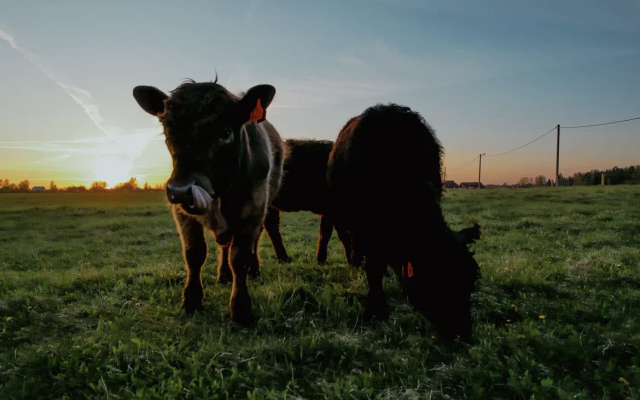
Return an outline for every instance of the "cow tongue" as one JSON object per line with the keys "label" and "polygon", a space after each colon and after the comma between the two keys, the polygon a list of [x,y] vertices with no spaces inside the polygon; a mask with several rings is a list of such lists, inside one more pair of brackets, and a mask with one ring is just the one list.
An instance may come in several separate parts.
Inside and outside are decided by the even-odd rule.
{"label": "cow tongue", "polygon": [[202,188],[196,185],[192,185],[192,193],[194,201],[194,205],[188,205],[193,209],[202,211],[207,209],[211,204],[213,200],[211,196]]}

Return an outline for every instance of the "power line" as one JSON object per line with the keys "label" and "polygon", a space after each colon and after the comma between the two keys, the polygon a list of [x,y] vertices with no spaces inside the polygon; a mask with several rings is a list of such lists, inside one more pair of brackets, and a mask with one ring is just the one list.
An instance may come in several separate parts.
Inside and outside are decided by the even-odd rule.
{"label": "power line", "polygon": [[467,166],[477,159],[480,156],[477,156],[475,157],[470,161],[466,164],[460,167],[456,168],[450,169],[450,171],[461,169]]}
{"label": "power line", "polygon": [[568,129],[583,128],[599,126],[608,125],[619,123],[626,122],[634,120],[639,120],[640,118],[640,117],[636,117],[634,118],[633,118],[622,120],[604,123],[588,125],[578,126],[573,126],[565,127],[567,126],[562,126],[563,129]]}
{"label": "power line", "polygon": [[485,156],[487,157],[492,157],[501,156],[516,151],[525,147],[533,143],[552,132],[557,129],[555,127],[550,130],[544,134],[533,140],[521,146],[506,152],[490,155]]}

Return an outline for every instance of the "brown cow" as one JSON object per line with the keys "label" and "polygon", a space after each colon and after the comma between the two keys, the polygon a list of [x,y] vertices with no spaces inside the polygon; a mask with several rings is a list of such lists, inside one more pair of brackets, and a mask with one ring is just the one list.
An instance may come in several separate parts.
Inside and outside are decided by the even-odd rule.
{"label": "brown cow", "polygon": [[213,231],[217,244],[229,253],[230,271],[219,270],[218,282],[234,280],[230,301],[232,321],[245,327],[253,322],[251,300],[247,288],[247,274],[257,273],[258,260],[257,243],[268,209],[280,186],[284,153],[284,145],[277,131],[266,119],[266,110],[277,91],[270,85],[256,85],[241,96],[236,96],[215,82],[198,83],[189,81],[179,86],[168,96],[155,87],[141,86],[134,88],[133,95],[144,111],[158,117],[163,126],[167,145],[173,161],[173,169],[166,191],[180,237],[188,274],[183,292],[182,307],[190,314],[201,308],[204,293],[201,278],[201,270],[207,255],[204,228]]}

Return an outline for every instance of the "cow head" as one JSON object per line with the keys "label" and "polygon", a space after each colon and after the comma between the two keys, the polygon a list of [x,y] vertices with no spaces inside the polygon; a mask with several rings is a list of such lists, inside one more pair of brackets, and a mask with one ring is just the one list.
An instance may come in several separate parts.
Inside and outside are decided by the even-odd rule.
{"label": "cow head", "polygon": [[412,261],[412,268],[408,268],[413,276],[409,277],[407,272],[402,279],[403,288],[413,306],[428,319],[432,322],[437,331],[445,337],[449,339],[459,337],[466,340],[471,334],[472,323],[471,308],[471,295],[475,290],[476,282],[479,276],[479,266],[465,243],[461,241],[451,232],[442,235],[431,243],[428,247],[431,251],[422,246],[422,253],[414,254]]}
{"label": "cow head", "polygon": [[194,215],[202,215],[209,211],[213,199],[229,191],[241,168],[243,161],[242,154],[247,151],[247,132],[242,126],[249,122],[262,122],[266,117],[266,110],[275,95],[275,87],[268,85],[254,86],[241,97],[233,95],[217,82],[197,83],[191,80],[181,85],[167,95],[157,88],[149,86],[138,86],[133,89],[133,96],[143,110],[152,115],[158,117],[164,128],[165,141],[173,161],[173,170],[166,186],[168,200],[174,204],[179,204],[185,212]]}

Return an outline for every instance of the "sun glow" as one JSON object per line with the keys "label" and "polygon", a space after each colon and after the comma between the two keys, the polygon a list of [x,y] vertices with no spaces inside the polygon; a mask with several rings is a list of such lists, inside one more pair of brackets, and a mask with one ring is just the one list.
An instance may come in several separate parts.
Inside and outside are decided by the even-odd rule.
{"label": "sun glow", "polygon": [[102,156],[97,156],[91,168],[92,172],[91,181],[105,181],[109,187],[113,187],[119,183],[128,181],[131,178],[130,171],[133,164],[125,157],[114,155],[100,155]]}

